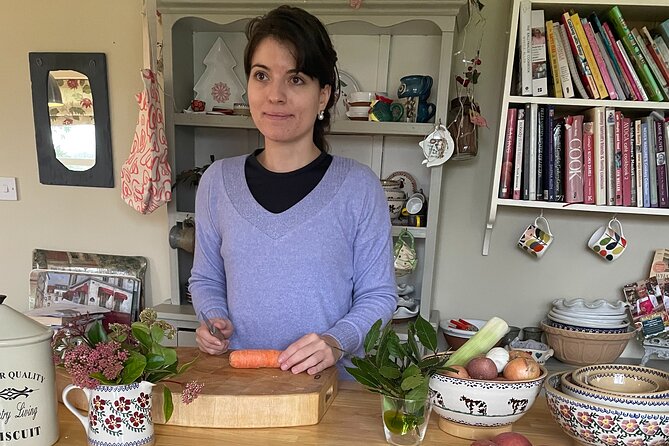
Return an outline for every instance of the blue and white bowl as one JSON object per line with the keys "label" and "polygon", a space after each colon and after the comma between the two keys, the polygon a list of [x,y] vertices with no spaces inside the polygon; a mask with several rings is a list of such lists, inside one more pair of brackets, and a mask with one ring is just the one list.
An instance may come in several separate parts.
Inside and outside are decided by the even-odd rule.
{"label": "blue and white bowl", "polygon": [[560,378],[560,382],[562,390],[565,394],[577,399],[607,406],[635,411],[641,411],[669,413],[669,398],[642,398],[632,395],[620,395],[608,394],[580,386],[572,380],[572,372],[564,372]]}
{"label": "blue and white bowl", "polygon": [[617,408],[573,397],[564,393],[561,384],[561,377],[564,372],[559,372],[549,376],[544,385],[549,410],[552,416],[564,431],[568,435],[580,443],[592,446],[627,446],[632,445],[655,446],[666,446],[669,442],[669,412],[654,412]]}
{"label": "blue and white bowl", "polygon": [[547,373],[546,369],[541,366],[541,375],[536,379],[520,381],[506,381],[466,379],[437,374],[431,377],[429,382],[430,392],[430,400],[433,406],[433,410],[443,418],[449,421],[469,426],[490,427],[503,426],[513,423],[522,417],[532,406],[537,396],[540,392]]}

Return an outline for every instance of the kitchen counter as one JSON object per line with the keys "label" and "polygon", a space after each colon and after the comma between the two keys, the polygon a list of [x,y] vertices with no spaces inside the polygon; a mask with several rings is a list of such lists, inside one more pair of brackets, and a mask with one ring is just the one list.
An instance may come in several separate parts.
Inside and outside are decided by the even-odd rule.
{"label": "kitchen counter", "polygon": [[[199,446],[217,446],[221,444],[276,445],[386,445],[381,419],[380,396],[367,391],[356,382],[341,382],[337,396],[320,422],[315,425],[285,428],[243,429],[214,429],[196,428],[162,425],[155,425],[156,446],[188,444],[196,439]],[[534,445],[571,446],[572,441],[555,422],[548,411],[545,398],[540,396],[528,413],[513,425],[513,430],[526,436]],[[58,413],[60,428],[60,438],[56,445],[61,446],[87,446],[86,436],[82,425],[63,404],[59,404]],[[433,411],[423,445],[469,446],[473,441],[450,436],[438,428],[438,416]]]}

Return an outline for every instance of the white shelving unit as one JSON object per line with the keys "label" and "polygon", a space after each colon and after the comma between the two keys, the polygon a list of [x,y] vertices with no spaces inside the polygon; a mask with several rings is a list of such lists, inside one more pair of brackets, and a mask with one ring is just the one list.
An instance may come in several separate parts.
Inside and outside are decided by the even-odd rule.
{"label": "white shelving unit", "polygon": [[[467,0],[366,0],[361,9],[355,10],[340,0],[321,0],[312,2],[287,2],[305,8],[319,17],[326,25],[338,52],[340,69],[354,76],[362,90],[384,92],[395,97],[401,76],[413,74],[432,75],[434,83],[429,100],[437,105],[436,120],[446,121],[456,19],[465,20]],[[166,129],[174,174],[209,163],[210,155],[219,158],[250,153],[263,143],[250,117],[184,113],[194,96],[193,87],[204,71],[203,58],[215,40],[221,36],[237,61],[235,72],[240,79],[245,79],[243,68],[244,29],[250,18],[258,16],[286,2],[260,0],[234,1],[196,0],[158,0],[158,8],[162,15],[164,40],[163,45],[166,104],[174,104],[174,109],[166,109]],[[428,197],[427,227],[409,228],[415,238],[419,255],[419,267],[410,277],[421,300],[421,315],[438,323],[438,314],[433,314],[433,284],[437,229],[439,221],[442,180],[442,166],[429,169],[420,164],[423,158],[418,142],[434,130],[434,123],[383,123],[352,121],[339,118],[333,122],[328,140],[335,154],[353,158],[368,165],[383,179],[394,171],[406,171],[413,175]],[[192,255],[172,249],[170,259],[172,292],[168,304],[161,307],[161,317],[193,323],[194,316],[185,299],[184,290],[192,264]],[[198,218],[194,213],[195,188],[180,184],[176,189],[168,210],[169,226],[178,225],[188,217]],[[403,227],[393,226],[393,235],[397,236]]]}
{"label": "white shelving unit", "polygon": [[[509,31],[504,87],[499,121],[499,129],[496,154],[492,177],[488,217],[485,229],[482,254],[488,255],[493,229],[498,215],[499,207],[533,208],[585,212],[602,212],[612,214],[631,214],[661,216],[669,216],[669,209],[614,206],[600,206],[581,204],[571,204],[556,202],[515,200],[498,198],[498,194],[502,159],[504,147],[507,113],[510,104],[518,105],[530,103],[555,105],[556,116],[581,111],[594,107],[607,106],[622,110],[642,112],[656,110],[669,110],[669,102],[646,102],[611,100],[596,100],[576,98],[567,99],[550,97],[517,96],[511,95],[512,87],[515,77],[513,71],[517,48],[516,46],[520,0],[514,0]],[[633,0],[572,0],[568,1],[554,0],[532,0],[532,9],[543,9],[545,13],[545,20],[557,21],[563,12],[572,9],[582,17],[587,17],[593,10],[603,19],[603,13],[616,4],[620,7],[630,29],[640,24],[651,28],[669,17],[669,3],[665,0],[645,0],[641,2]]]}

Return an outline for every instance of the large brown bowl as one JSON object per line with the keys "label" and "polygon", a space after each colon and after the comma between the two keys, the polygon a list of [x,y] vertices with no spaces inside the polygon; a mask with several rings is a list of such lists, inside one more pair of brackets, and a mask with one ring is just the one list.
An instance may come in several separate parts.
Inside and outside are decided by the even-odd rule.
{"label": "large brown bowl", "polygon": [[635,336],[635,331],[630,331],[623,333],[590,333],[557,328],[542,322],[542,327],[547,338],[547,343],[554,351],[554,356],[559,360],[568,364],[577,365],[589,365],[607,363],[613,363],[621,355],[631,338]]}

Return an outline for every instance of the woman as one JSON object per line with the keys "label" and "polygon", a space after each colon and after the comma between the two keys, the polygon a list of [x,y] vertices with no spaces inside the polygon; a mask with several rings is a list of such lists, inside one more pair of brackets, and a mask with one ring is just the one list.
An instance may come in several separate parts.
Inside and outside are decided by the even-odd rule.
{"label": "woman", "polygon": [[[219,160],[209,167],[199,183],[196,201],[196,245],[190,287],[196,314],[207,316],[222,333],[224,340],[211,335],[202,322],[195,335],[201,351],[219,355],[229,348],[280,349],[280,369],[315,374],[338,362],[344,352],[362,356],[364,337],[375,320],[389,321],[396,304],[389,216],[386,200],[378,179],[370,169],[352,160],[327,154],[324,135],[328,125],[338,83],[335,50],[322,23],[302,9],[283,6],[251,21],[247,29],[248,42],[244,57],[250,112],[257,128],[264,137],[265,146],[250,155]],[[351,363],[347,357],[339,363],[340,370]]]}

